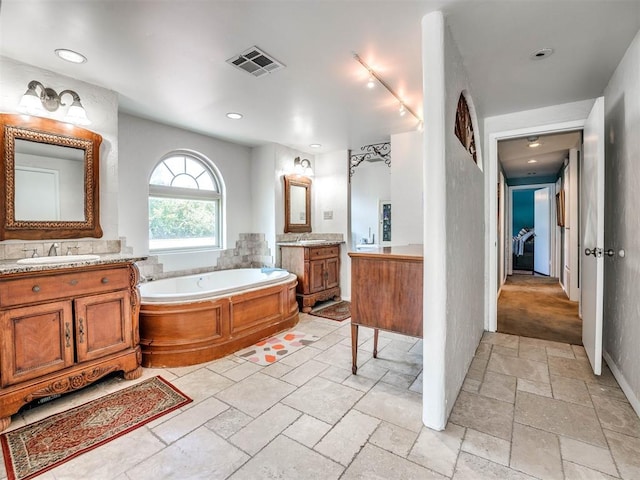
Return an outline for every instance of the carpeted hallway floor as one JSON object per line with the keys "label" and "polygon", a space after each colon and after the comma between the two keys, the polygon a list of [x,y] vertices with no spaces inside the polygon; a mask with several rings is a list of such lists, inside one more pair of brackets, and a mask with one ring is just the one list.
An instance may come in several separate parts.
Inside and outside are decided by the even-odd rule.
{"label": "carpeted hallway floor", "polygon": [[582,345],[582,322],[578,315],[578,303],[570,301],[566,296],[558,282],[557,278],[529,275],[510,275],[503,286],[498,302],[497,312],[498,324],[498,332],[548,340],[577,345]]}

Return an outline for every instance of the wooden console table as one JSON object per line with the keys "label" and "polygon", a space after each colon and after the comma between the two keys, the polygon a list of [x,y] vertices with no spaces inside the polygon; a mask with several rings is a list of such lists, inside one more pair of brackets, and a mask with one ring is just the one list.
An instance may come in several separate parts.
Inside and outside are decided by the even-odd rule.
{"label": "wooden console table", "polygon": [[373,357],[377,358],[378,329],[384,330],[421,338],[423,333],[423,245],[409,245],[396,247],[384,247],[370,251],[350,252],[351,262],[351,323],[352,345],[352,373],[356,374],[357,364],[358,328],[362,326],[374,328],[374,348]]}

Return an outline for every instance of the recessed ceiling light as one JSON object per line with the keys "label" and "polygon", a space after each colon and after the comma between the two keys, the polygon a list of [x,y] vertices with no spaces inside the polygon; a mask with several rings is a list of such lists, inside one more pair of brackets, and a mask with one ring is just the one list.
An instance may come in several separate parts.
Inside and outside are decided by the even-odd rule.
{"label": "recessed ceiling light", "polygon": [[87,58],[83,55],[79,53],[72,50],[66,49],[56,49],[55,54],[60,58],[66,61],[73,63],[79,64],[87,62]]}
{"label": "recessed ceiling light", "polygon": [[526,162],[529,164],[537,163],[537,160],[535,159],[531,159]]}
{"label": "recessed ceiling light", "polygon": [[234,112],[230,112],[225,115],[230,119],[238,120],[243,118],[243,115],[239,113]]}
{"label": "recessed ceiling light", "polygon": [[541,144],[541,142],[539,142],[539,137],[537,136],[529,136],[528,138],[527,136],[528,146],[531,148],[535,148],[540,146]]}
{"label": "recessed ceiling light", "polygon": [[554,53],[554,49],[552,48],[543,48],[538,50],[531,53],[530,58],[533,60],[540,60],[548,57]]}
{"label": "recessed ceiling light", "polygon": [[309,147],[312,148],[316,148],[314,149],[321,148],[322,145],[320,144],[310,144]]}

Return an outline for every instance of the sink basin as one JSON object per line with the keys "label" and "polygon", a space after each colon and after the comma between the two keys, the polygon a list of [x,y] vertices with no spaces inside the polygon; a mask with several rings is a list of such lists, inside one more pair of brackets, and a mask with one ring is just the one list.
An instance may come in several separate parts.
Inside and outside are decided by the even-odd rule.
{"label": "sink basin", "polygon": [[376,244],[357,244],[356,246],[356,250],[359,251],[368,251],[377,250],[380,246]]}
{"label": "sink basin", "polygon": [[77,255],[46,256],[40,257],[35,257],[25,258],[17,260],[18,264],[36,265],[53,264],[59,264],[72,263],[82,261],[98,260],[101,256],[92,254],[79,254]]}

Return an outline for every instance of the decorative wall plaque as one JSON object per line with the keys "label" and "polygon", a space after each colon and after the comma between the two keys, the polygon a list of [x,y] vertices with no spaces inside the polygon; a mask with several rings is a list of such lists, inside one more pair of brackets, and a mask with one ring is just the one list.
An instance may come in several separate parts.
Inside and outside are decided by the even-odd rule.
{"label": "decorative wall plaque", "polygon": [[472,121],[467,102],[463,94],[461,93],[458,101],[455,124],[455,134],[465,148],[471,155],[475,163],[477,164],[476,148]]}

